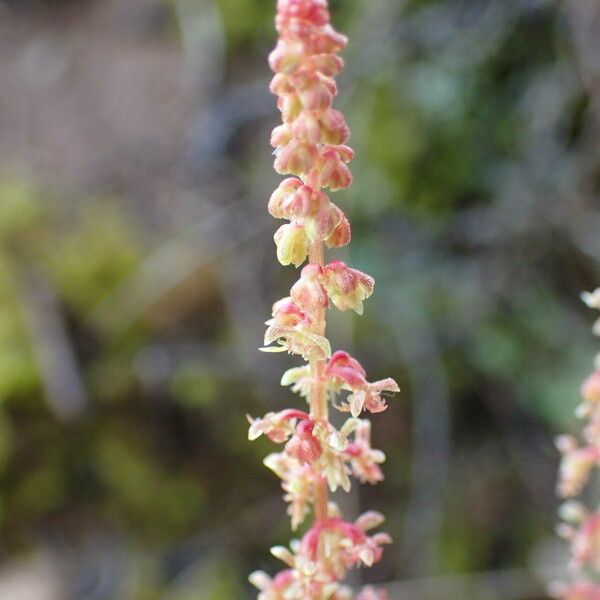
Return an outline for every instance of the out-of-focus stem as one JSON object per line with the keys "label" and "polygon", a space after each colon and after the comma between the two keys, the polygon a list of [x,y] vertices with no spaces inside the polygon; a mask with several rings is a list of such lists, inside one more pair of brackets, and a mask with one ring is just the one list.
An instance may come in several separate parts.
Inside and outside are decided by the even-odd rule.
{"label": "out-of-focus stem", "polygon": [[[310,395],[310,411],[312,419],[317,420],[328,421],[328,404],[326,391],[323,384],[324,380],[324,376],[325,363],[324,359],[315,359],[310,362],[311,375],[313,383]],[[315,521],[321,521],[327,518],[328,506],[328,489],[326,481],[323,476],[316,486],[314,493],[314,517]],[[309,262],[312,264],[324,265],[324,246],[322,241],[312,243],[309,249]],[[317,321],[316,328],[319,334],[324,336],[326,328],[326,317],[325,308],[320,308],[317,314]]]}

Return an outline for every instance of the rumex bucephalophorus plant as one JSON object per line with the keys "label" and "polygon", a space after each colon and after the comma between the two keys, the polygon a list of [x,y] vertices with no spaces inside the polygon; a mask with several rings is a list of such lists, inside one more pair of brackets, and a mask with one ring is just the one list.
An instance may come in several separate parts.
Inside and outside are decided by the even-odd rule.
{"label": "rumex bucephalophorus plant", "polygon": [[[288,176],[273,193],[267,208],[273,217],[287,221],[274,235],[279,263],[299,267],[308,259],[289,295],[275,303],[265,336],[265,352],[285,351],[302,357],[307,364],[285,371],[281,382],[305,400],[307,407],[287,409],[250,420],[249,438],[253,440],[264,434],[276,444],[285,444],[282,452],[267,455],[264,463],[281,479],[293,531],[311,514],[312,524],[301,539],[292,541],[289,548],[278,545],[270,551],[287,566],[272,578],[260,570],[251,574],[250,580],[260,591],[259,600],[350,600],[354,593],[341,583],[349,567],[370,566],[381,559],[383,545],[392,542],[386,533],[370,533],[385,520],[373,510],[347,522],[328,494],[339,488],[350,491],[352,477],[373,484],[383,479],[380,466],[386,458],[382,452],[371,447],[371,423],[360,416],[366,411],[376,414],[387,409],[383,394],[400,391],[392,378],[369,383],[362,365],[345,351],[332,352],[326,336],[326,312],[329,307],[363,313],[363,301],[373,293],[374,279],[340,261],[325,262],[325,248],[340,248],[350,243],[351,227],[343,211],[330,200],[324,189],[333,192],[350,186],[353,178],[347,165],[353,158],[353,150],[346,144],[350,133],[343,114],[331,107],[337,92],[335,78],[345,64],[338,54],[346,45],[348,40],[331,27],[327,0],[277,0],[276,28],[280,39],[268,60],[274,73],[270,88],[277,97],[283,123],[272,132],[271,142],[275,150],[275,171]],[[356,595],[356,600],[385,600],[385,592],[366,587]],[[329,418],[330,406],[350,415],[338,430]]]}
{"label": "rumex bucephalophorus plant", "polygon": [[[600,509],[587,509],[582,502],[574,499],[581,494],[588,483],[593,472],[600,464],[600,353],[595,360],[595,369],[582,384],[581,393],[583,401],[578,407],[576,413],[578,417],[586,420],[581,442],[571,435],[562,435],[557,438],[557,445],[562,455],[557,492],[560,497],[566,499],[559,512],[563,522],[557,528],[559,534],[570,542],[571,559],[569,566],[572,573],[571,581],[567,583],[559,582],[553,584],[550,589],[554,596],[563,600],[600,600]],[[584,293],[581,298],[591,308],[600,309],[600,287],[592,293]],[[600,318],[594,323],[593,332],[600,336]]]}

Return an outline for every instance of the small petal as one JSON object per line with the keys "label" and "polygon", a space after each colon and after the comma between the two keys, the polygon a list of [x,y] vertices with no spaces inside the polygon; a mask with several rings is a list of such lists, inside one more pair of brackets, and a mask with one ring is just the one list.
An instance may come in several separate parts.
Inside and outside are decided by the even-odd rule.
{"label": "small petal", "polygon": [[595,308],[600,310],[600,288],[596,288],[593,292],[585,292],[581,294],[581,298],[586,305],[591,308]]}
{"label": "small petal", "polygon": [[337,248],[345,246],[351,241],[351,227],[349,222],[345,215],[342,214],[340,221],[330,236],[325,241],[328,248]]}
{"label": "small petal", "polygon": [[385,522],[385,517],[380,513],[376,511],[368,511],[359,516],[355,522],[355,525],[360,529],[365,532],[369,531],[378,527]]}
{"label": "small petal", "polygon": [[289,549],[282,546],[275,546],[270,549],[271,554],[289,566],[294,568],[295,560],[294,556]]}

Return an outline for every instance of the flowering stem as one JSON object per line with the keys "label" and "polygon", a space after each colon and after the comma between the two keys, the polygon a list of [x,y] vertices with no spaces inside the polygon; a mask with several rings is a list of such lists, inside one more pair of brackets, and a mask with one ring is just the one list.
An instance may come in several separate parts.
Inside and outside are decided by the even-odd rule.
{"label": "flowering stem", "polygon": [[[374,279],[340,261],[325,263],[324,248],[343,248],[351,239],[350,223],[343,212],[322,189],[332,192],[348,187],[353,181],[348,165],[354,153],[346,144],[351,134],[342,114],[331,106],[338,90],[334,79],[345,63],[338,55],[348,40],[332,29],[327,0],[277,0],[276,27],[280,38],[269,60],[275,75],[269,88],[277,97],[283,123],[272,131],[271,142],[275,149],[275,168],[281,175],[293,175],[282,181],[269,200],[268,210],[273,217],[288,220],[274,235],[279,262],[298,267],[308,260],[289,295],[273,305],[272,318],[267,323],[264,352],[287,351],[300,356],[309,364],[286,371],[281,382],[308,401],[308,413],[292,408],[250,420],[249,440],[264,434],[275,443],[285,444],[282,452],[268,455],[264,461],[281,479],[294,531],[312,511],[313,524],[300,540],[293,541],[289,549],[277,545],[270,552],[288,566],[273,578],[258,570],[249,579],[260,590],[258,600],[351,600],[352,592],[340,583],[349,567],[373,564],[382,558],[382,546],[392,541],[386,533],[365,533],[381,525],[384,516],[370,510],[352,522],[345,521],[338,506],[328,498],[330,490],[351,488],[350,476],[373,485],[384,478],[379,465],[385,461],[385,454],[371,447],[369,420],[357,418],[364,411],[379,413],[387,409],[382,393],[400,391],[393,378],[369,383],[361,363],[342,350],[333,353],[326,337],[326,310],[332,306],[362,314],[364,301],[373,293]],[[336,409],[351,415],[338,431],[329,421],[329,400]],[[366,587],[355,600],[385,600],[385,594]]]}
{"label": "flowering stem", "polygon": [[[311,387],[309,403],[311,419],[316,420],[328,421],[328,407],[326,390],[324,386],[324,377],[325,363],[324,359],[315,359],[310,361],[310,370],[313,383]],[[322,522],[328,518],[328,508],[329,492],[325,477],[321,476],[314,490],[314,522]],[[316,241],[309,246],[309,263],[325,266],[324,255],[324,245],[322,241]],[[321,308],[318,312],[316,328],[321,336],[325,336],[326,326],[326,318],[325,309]]]}

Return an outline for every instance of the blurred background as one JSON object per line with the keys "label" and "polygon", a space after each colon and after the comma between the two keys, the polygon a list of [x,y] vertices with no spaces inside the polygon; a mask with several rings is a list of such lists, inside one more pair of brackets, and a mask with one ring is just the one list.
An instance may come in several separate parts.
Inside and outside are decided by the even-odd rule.
{"label": "blurred background", "polygon": [[[265,57],[274,44],[274,0],[2,0],[0,8],[0,596],[6,600],[245,600],[255,596],[245,578],[252,569],[279,569],[267,548],[290,537],[278,481],[260,462],[274,448],[267,441],[247,442],[245,413],[258,415],[298,401],[277,384],[282,371],[298,361],[257,352],[272,301],[286,294],[297,273],[276,263],[272,235],[278,225],[266,213],[266,201],[280,179],[272,170],[268,135],[278,120]],[[391,600],[542,600],[547,580],[562,576],[565,546],[554,538],[555,433],[578,430],[573,414],[580,382],[590,370],[595,348],[590,329],[594,317],[577,298],[600,283],[600,4],[594,0],[331,0],[335,26],[350,36],[338,104],[353,128],[355,186],[335,196],[353,222],[354,242],[335,256],[375,276],[377,288],[361,319],[331,311],[330,339],[359,358],[374,379],[393,375],[403,388],[384,415],[374,415],[374,444],[388,454],[385,484],[357,487],[343,502],[349,517],[368,507],[385,512],[395,543],[378,566],[354,579],[388,584]]]}

